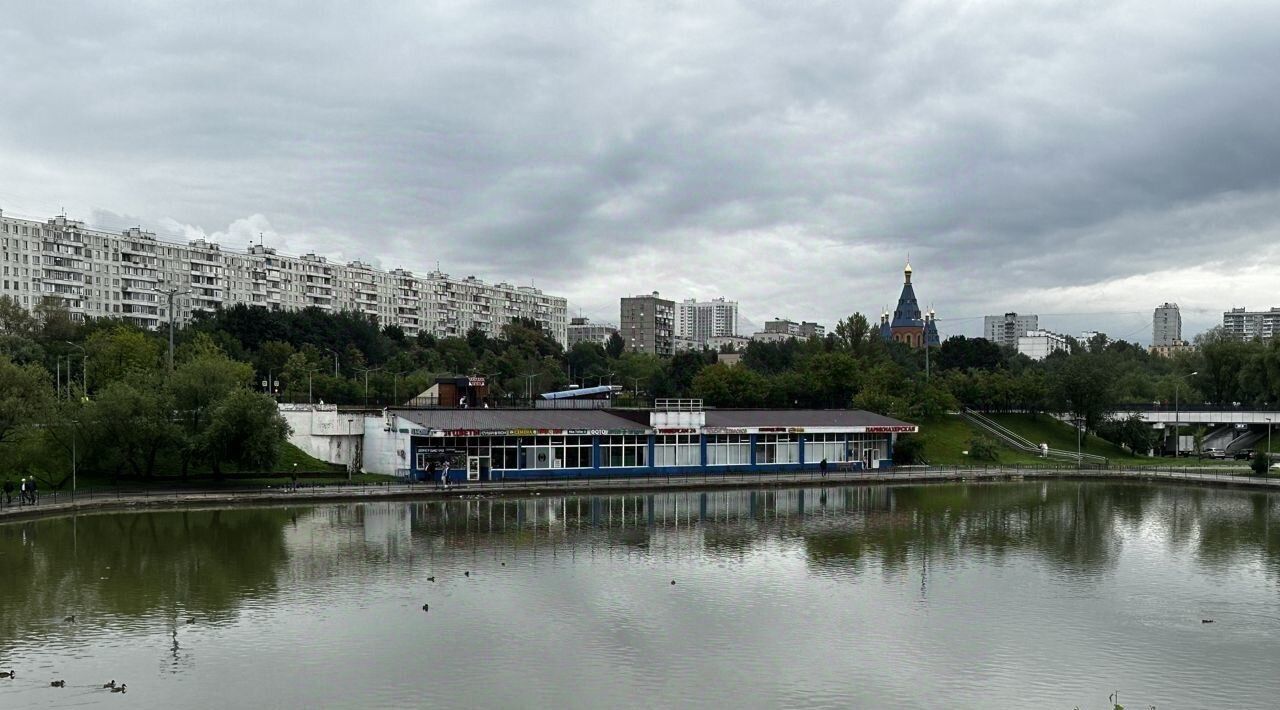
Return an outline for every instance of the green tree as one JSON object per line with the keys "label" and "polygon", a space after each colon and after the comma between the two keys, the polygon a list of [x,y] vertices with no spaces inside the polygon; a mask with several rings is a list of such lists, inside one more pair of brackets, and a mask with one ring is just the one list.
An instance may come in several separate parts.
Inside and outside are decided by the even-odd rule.
{"label": "green tree", "polygon": [[27,338],[34,338],[38,331],[38,323],[29,311],[21,305],[15,297],[5,296],[0,296],[0,333]]}
{"label": "green tree", "polygon": [[106,330],[99,330],[90,335],[85,344],[91,366],[89,370],[90,390],[96,390],[112,382],[142,377],[159,369],[162,350],[158,341],[133,327],[118,325]]}
{"label": "green tree", "polygon": [[994,461],[998,459],[999,447],[998,443],[993,439],[984,435],[976,435],[968,441],[968,455],[975,460],[984,461]]}
{"label": "green tree", "polygon": [[1075,418],[1083,421],[1087,430],[1096,431],[1115,406],[1114,387],[1109,372],[1100,356],[1084,353],[1067,357],[1057,370],[1053,381],[1054,393],[1059,411],[1071,414]]}
{"label": "green tree", "polygon": [[19,365],[0,355],[0,447],[13,443],[23,434],[38,424],[43,424],[52,412],[53,399],[48,372],[37,364]]}
{"label": "green tree", "polygon": [[1258,476],[1264,476],[1268,475],[1272,459],[1270,455],[1264,452],[1257,452],[1250,464],[1252,471]]}
{"label": "green tree", "polygon": [[219,351],[210,352],[206,351],[177,367],[169,380],[169,389],[185,435],[185,442],[182,459],[182,473],[186,476],[192,455],[202,448],[202,435],[211,423],[213,412],[219,403],[233,392],[246,389],[252,383],[253,371],[249,364],[229,359]]}
{"label": "green tree", "polygon": [[109,470],[116,478],[126,471],[136,477],[150,477],[155,473],[158,460],[163,452],[174,450],[181,437],[180,429],[172,420],[172,400],[167,390],[154,381],[147,382],[113,382],[104,387],[82,413],[83,428],[87,441],[86,458],[101,470]]}
{"label": "green tree", "polygon": [[1155,432],[1150,425],[1146,423],[1140,415],[1135,414],[1127,418],[1121,419],[1109,418],[1101,426],[1098,433],[1103,438],[1125,447],[1137,455],[1145,455],[1155,446],[1157,438]]}
{"label": "green tree", "polygon": [[621,357],[625,348],[625,342],[619,333],[615,332],[610,335],[605,347],[606,352],[609,357],[615,359]]}
{"label": "green tree", "polygon": [[691,388],[693,396],[703,399],[707,405],[721,407],[756,407],[764,405],[768,392],[768,382],[762,375],[744,367],[715,364],[702,368],[693,379]]}
{"label": "green tree", "polygon": [[221,476],[223,464],[233,464],[244,470],[266,471],[273,467],[289,434],[289,427],[279,412],[276,403],[270,397],[244,389],[238,389],[229,393],[218,402],[211,413],[209,425],[199,436],[199,450],[208,460],[215,475]]}

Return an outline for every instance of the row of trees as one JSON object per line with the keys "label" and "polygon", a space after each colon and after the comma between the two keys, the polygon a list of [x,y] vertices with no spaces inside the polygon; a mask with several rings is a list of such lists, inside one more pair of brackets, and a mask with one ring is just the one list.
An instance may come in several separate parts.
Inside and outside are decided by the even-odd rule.
{"label": "row of trees", "polygon": [[116,321],[73,322],[62,310],[44,305],[30,315],[9,299],[0,298],[0,460],[5,463],[0,476],[32,476],[52,489],[64,486],[74,471],[83,476],[104,478],[148,478],[160,473],[207,471],[220,476],[227,466],[255,470],[270,469],[279,457],[289,430],[272,399],[253,390],[254,368],[250,363],[235,360],[206,333],[193,332],[176,352],[175,367],[169,371],[159,337]]}
{"label": "row of trees", "polygon": [[[1268,404],[1280,400],[1280,342],[1240,342],[1213,330],[1197,338],[1197,350],[1170,358],[1155,357],[1135,344],[1098,338],[1037,362],[980,338],[952,337],[930,352],[883,341],[861,313],[841,321],[826,338],[749,344],[736,365],[719,364],[716,352],[684,352],[668,358],[624,352],[620,337],[605,344],[579,343],[567,351],[533,321],[515,320],[495,338],[474,330],[461,337],[407,336],[398,326],[384,327],[353,313],[328,314],[315,309],[286,312],[239,306],[202,315],[177,333],[175,372],[165,373],[163,336],[106,318],[78,324],[50,302],[31,312],[0,298],[0,352],[10,377],[44,383],[45,399],[28,404],[26,421],[78,421],[79,442],[128,442],[93,458],[95,466],[142,476],[175,464],[185,470],[198,460],[216,469],[240,451],[251,459],[256,446],[222,447],[212,437],[232,437],[236,421],[254,422],[253,431],[277,431],[262,424],[271,400],[247,395],[267,391],[279,399],[347,404],[403,402],[423,391],[440,375],[486,376],[493,398],[514,403],[538,392],[578,385],[615,384],[637,398],[697,396],[718,407],[858,407],[912,420],[924,420],[963,406],[989,411],[1063,412],[1084,421],[1087,428],[1139,449],[1137,429],[1109,419],[1120,403],[1185,402]],[[64,426],[50,428],[43,437],[60,442],[70,438]],[[149,421],[146,427],[126,427],[118,421]]]}

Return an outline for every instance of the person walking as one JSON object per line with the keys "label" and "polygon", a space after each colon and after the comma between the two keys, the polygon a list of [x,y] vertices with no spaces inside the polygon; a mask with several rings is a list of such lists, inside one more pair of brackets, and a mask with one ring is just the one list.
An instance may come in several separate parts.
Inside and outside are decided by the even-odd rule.
{"label": "person walking", "polygon": [[8,506],[12,504],[12,494],[15,488],[15,486],[11,478],[6,478],[3,485],[3,492],[5,500],[5,505]]}
{"label": "person walking", "polygon": [[23,477],[21,480],[19,485],[20,503],[20,507],[27,505],[28,491],[28,487],[27,478]]}
{"label": "person walking", "polygon": [[828,471],[828,460],[825,458],[823,458],[820,463],[820,473],[822,478],[826,478]]}

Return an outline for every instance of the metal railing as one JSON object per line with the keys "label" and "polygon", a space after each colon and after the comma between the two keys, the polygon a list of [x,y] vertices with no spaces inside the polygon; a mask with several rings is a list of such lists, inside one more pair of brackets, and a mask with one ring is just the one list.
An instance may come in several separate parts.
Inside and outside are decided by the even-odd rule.
{"label": "metal railing", "polygon": [[660,411],[694,412],[703,411],[703,399],[667,398],[657,398],[654,402],[654,410]]}
{"label": "metal railing", "polygon": [[1051,458],[1074,461],[1088,462],[1094,464],[1106,464],[1109,460],[1103,456],[1079,452],[1075,452],[1051,448],[1045,449],[1035,444],[1013,431],[993,420],[966,407],[962,413],[967,419],[1000,439],[1008,445],[1016,449],[1039,456],[1046,454]]}
{"label": "metal railing", "polygon": [[558,475],[491,481],[451,482],[447,489],[434,482],[395,481],[371,483],[292,484],[286,481],[275,487],[232,486],[206,489],[123,487],[91,490],[41,492],[37,504],[20,506],[16,497],[11,505],[0,504],[0,520],[11,515],[44,511],[52,512],[119,503],[129,505],[225,504],[256,501],[270,503],[426,495],[448,496],[532,491],[595,492],[603,490],[735,487],[984,480],[1003,480],[1022,478],[1098,478],[1215,483],[1280,488],[1280,478],[1256,477],[1245,471],[1221,468],[1161,466],[1137,467],[1114,467],[1102,465],[1045,464],[1002,465],[902,466],[888,469],[832,470],[825,473],[813,468],[764,472],[663,472],[654,468],[640,473],[594,473],[590,476]]}

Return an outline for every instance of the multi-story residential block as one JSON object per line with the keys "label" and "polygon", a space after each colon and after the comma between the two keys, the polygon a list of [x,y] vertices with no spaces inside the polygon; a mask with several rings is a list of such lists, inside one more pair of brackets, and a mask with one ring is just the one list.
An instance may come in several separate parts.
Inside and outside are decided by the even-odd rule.
{"label": "multi-story residential block", "polygon": [[813,337],[821,338],[825,336],[825,327],[816,323],[804,321],[799,323],[785,319],[775,319],[766,322],[762,333],[779,334],[802,339],[807,339]]}
{"label": "multi-story residential block", "polygon": [[[462,336],[473,327],[496,338],[504,325],[519,317],[536,321],[563,345],[567,344],[567,300],[530,287],[486,283],[473,277],[457,279],[436,270],[420,277],[402,268],[386,272],[362,262],[335,263],[315,254],[292,257],[258,243],[239,253],[202,239],[181,243],[162,240],[136,227],[118,233],[96,230],[61,215],[45,222],[7,217],[0,211],[0,292],[31,310],[44,298],[54,298],[76,319],[113,316],[146,328],[189,321],[193,313],[241,304],[277,310],[293,310],[312,307],[328,312],[359,313],[383,326],[396,325],[412,336],[425,332],[439,337]],[[167,289],[178,289],[169,315]]]}
{"label": "multi-story residential block", "polygon": [[675,334],[677,338],[683,338],[693,342],[693,350],[705,346],[709,339],[714,337],[738,335],[738,302],[720,298],[699,302],[690,298],[675,304]]}
{"label": "multi-story residential block", "polygon": [[1025,333],[1018,338],[1017,345],[1018,352],[1034,360],[1043,360],[1053,352],[1061,350],[1066,351],[1070,348],[1067,336],[1044,330],[1033,330]]}
{"label": "multi-story residential block", "polygon": [[1101,337],[1101,341],[1104,346],[1111,344],[1111,340],[1107,334],[1103,332],[1094,330],[1087,330],[1082,332],[1078,340],[1081,346],[1087,346],[1096,338]]}
{"label": "multi-story residential block", "polygon": [[587,317],[573,317],[568,326],[568,347],[572,348],[576,344],[583,342],[594,343],[605,347],[611,337],[618,332],[618,327],[608,324],[591,323]]}
{"label": "multi-story residential block", "polygon": [[706,345],[708,348],[716,352],[730,351],[735,352],[745,350],[752,340],[750,337],[734,335],[735,336],[719,336],[709,339]]}
{"label": "multi-story residential block", "polygon": [[1270,339],[1280,335],[1280,308],[1273,307],[1266,311],[1248,311],[1245,307],[1231,309],[1223,314],[1223,330],[1228,334],[1240,339],[1250,339],[1255,338]]}
{"label": "multi-story residential block", "polygon": [[1018,339],[1029,332],[1039,330],[1038,321],[1038,316],[1034,314],[1019,314],[1015,312],[1011,312],[1000,315],[984,316],[984,337],[989,341],[1005,347],[1016,349],[1018,345]]}
{"label": "multi-story residential block", "polygon": [[647,353],[662,356],[671,356],[675,350],[675,335],[674,331],[675,305],[673,301],[660,298],[659,294],[656,290],[650,295],[643,295],[620,298],[620,333],[629,352]]}
{"label": "multi-story residential block", "polygon": [[1182,344],[1182,326],[1179,305],[1167,302],[1154,309],[1153,320],[1152,346],[1176,346]]}

